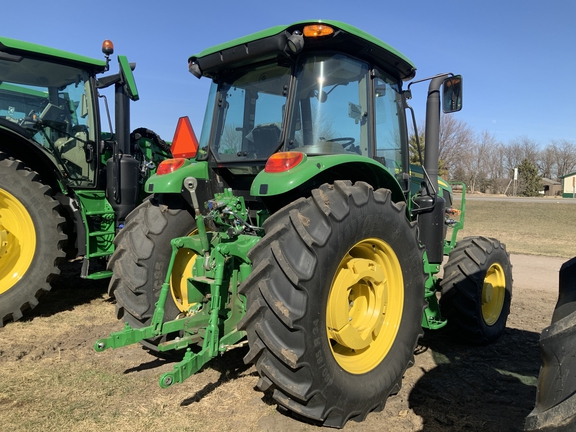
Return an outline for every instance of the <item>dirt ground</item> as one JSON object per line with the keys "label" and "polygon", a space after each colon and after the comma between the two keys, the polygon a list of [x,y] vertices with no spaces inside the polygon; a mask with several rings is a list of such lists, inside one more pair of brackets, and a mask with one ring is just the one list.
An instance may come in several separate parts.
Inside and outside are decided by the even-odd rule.
{"label": "dirt ground", "polygon": [[[185,382],[167,389],[159,389],[157,382],[163,372],[171,370],[173,363],[152,356],[137,345],[98,353],[91,348],[97,339],[122,328],[114,316],[114,307],[106,295],[106,281],[78,283],[69,273],[22,322],[8,324],[0,333],[0,430],[109,430],[120,431],[165,430],[312,431],[322,428],[294,420],[278,409],[273,400],[254,389],[258,377],[254,368],[245,366],[241,360],[247,349],[238,348],[213,361],[199,373]],[[508,328],[496,343],[483,347],[469,346],[456,341],[442,331],[427,332],[417,348],[414,366],[406,371],[401,392],[390,398],[383,412],[370,414],[363,423],[348,422],[344,431],[522,431],[524,419],[533,408],[540,361],[538,343],[540,332],[549,325],[557,296],[558,270],[565,259],[536,256],[513,255],[514,289]]]}

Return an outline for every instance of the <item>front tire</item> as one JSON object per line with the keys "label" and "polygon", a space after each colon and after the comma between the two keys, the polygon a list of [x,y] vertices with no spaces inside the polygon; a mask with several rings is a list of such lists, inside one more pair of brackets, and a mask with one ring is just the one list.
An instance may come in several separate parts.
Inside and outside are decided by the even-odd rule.
{"label": "front tire", "polygon": [[264,223],[266,235],[249,253],[255,269],[239,290],[247,296],[247,313],[238,327],[247,331],[250,349],[244,361],[254,363],[261,377],[257,387],[264,391],[273,391],[273,397],[281,405],[299,415],[335,427],[342,427],[350,419],[363,420],[369,412],[382,409],[388,396],[399,391],[404,370],[413,364],[413,354],[416,343],[422,332],[421,326],[424,303],[424,279],[422,250],[418,243],[415,226],[407,220],[404,204],[393,204],[389,190],[381,189],[374,191],[367,183],[338,182],[313,190],[311,198],[298,200],[278,211]]}
{"label": "front tire", "polygon": [[512,266],[504,244],[495,239],[483,237],[468,237],[459,242],[449,255],[449,259],[444,269],[444,277],[441,283],[442,295],[440,301],[442,315],[448,319],[448,325],[462,337],[471,342],[478,344],[488,343],[497,339],[506,327],[506,323],[510,310],[512,291]]}
{"label": "front tire", "polygon": [[0,151],[0,327],[7,321],[20,319],[24,310],[36,307],[40,296],[51,289],[50,282],[56,279],[60,272],[58,266],[64,259],[63,247],[66,237],[63,233],[65,220],[58,212],[59,203],[52,198],[49,186],[42,184],[37,173],[30,170],[20,161],[8,157]]}
{"label": "front tire", "polygon": [[[109,287],[109,294],[115,297],[117,318],[126,322],[134,328],[141,328],[150,324],[161,287],[164,282],[172,251],[170,241],[174,238],[188,235],[196,229],[195,219],[180,198],[167,195],[154,197],[145,201],[126,218],[124,227],[115,238],[115,251],[110,259],[108,267],[113,273]],[[189,306],[186,296],[186,277],[191,274],[191,266],[195,258],[186,248],[178,252],[171,282],[171,295],[167,299],[165,306],[165,321],[174,319],[181,313],[187,311]],[[159,338],[142,341],[143,345],[153,351],[158,351],[157,344],[178,335],[165,335]]]}

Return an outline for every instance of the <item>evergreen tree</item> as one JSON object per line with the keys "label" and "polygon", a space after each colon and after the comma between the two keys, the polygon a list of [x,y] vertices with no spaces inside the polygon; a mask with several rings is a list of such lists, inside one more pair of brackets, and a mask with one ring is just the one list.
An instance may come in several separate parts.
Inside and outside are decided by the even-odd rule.
{"label": "evergreen tree", "polygon": [[518,173],[520,184],[519,195],[524,196],[538,196],[541,189],[541,178],[538,174],[538,169],[535,164],[528,159],[529,158],[524,158],[518,168]]}
{"label": "evergreen tree", "polygon": [[[411,133],[409,137],[409,150],[410,164],[412,164],[420,166],[421,164],[419,155],[418,150],[418,146],[415,133]],[[443,178],[448,179],[448,171],[445,166],[445,163],[443,159],[439,159],[439,170],[438,174]],[[419,140],[422,158],[426,157],[425,156],[425,141],[424,136],[426,135],[422,132],[419,136]]]}
{"label": "evergreen tree", "polygon": [[[411,133],[409,137],[409,144],[410,164],[421,165],[418,149],[417,139],[415,133]],[[418,139],[420,143],[420,147],[422,158],[424,157],[424,133],[419,133]]]}

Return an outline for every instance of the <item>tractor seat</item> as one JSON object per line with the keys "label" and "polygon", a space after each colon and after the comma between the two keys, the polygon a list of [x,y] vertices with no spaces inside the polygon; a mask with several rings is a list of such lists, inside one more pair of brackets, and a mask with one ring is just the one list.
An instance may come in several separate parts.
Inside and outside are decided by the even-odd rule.
{"label": "tractor seat", "polygon": [[277,150],[280,141],[281,129],[277,124],[271,123],[273,124],[260,125],[256,126],[250,133],[252,139],[254,152],[257,158],[267,158]]}

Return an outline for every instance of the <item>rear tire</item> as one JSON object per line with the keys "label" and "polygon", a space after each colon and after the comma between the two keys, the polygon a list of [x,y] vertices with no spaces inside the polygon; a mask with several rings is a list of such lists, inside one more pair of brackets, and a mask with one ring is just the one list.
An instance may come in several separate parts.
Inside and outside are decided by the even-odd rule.
{"label": "rear tire", "polygon": [[448,261],[444,268],[444,276],[441,282],[442,294],[440,301],[442,315],[448,319],[448,326],[465,339],[476,344],[488,343],[497,339],[506,327],[506,323],[510,310],[512,291],[512,266],[504,244],[495,239],[483,237],[468,237],[459,242],[449,256]]}
{"label": "rear tire", "polygon": [[58,267],[64,258],[63,248],[66,238],[62,231],[66,220],[58,213],[58,202],[52,198],[50,188],[40,182],[38,174],[30,170],[20,161],[8,157],[0,151],[0,327],[7,321],[20,319],[26,309],[36,307],[40,296],[51,289],[50,283],[61,273]]}
{"label": "rear tire", "polygon": [[250,350],[244,362],[254,362],[261,377],[258,386],[260,390],[273,392],[273,397],[279,404],[298,415],[334,427],[343,427],[350,418],[361,422],[369,412],[382,409],[388,396],[399,391],[404,370],[413,364],[413,351],[422,331],[421,327],[424,298],[423,252],[417,241],[416,227],[407,220],[404,204],[393,204],[389,190],[381,189],[374,192],[369,184],[339,181],[312,191],[312,197],[295,201],[274,214],[263,224],[267,235],[248,253],[255,269],[239,289],[247,298],[247,311],[238,328],[247,331]]}
{"label": "rear tire", "polygon": [[552,319],[551,325],[543,330],[539,341],[542,364],[539,375],[535,406],[532,412],[527,416],[525,424],[525,431],[538,432],[552,431],[559,432],[570,432],[576,429],[576,291],[576,256],[563,264],[560,270],[559,285],[559,295]]}
{"label": "rear tire", "polygon": [[[155,196],[145,201],[127,216],[124,227],[115,238],[115,251],[110,259],[108,267],[113,273],[109,287],[109,294],[115,297],[117,318],[126,322],[134,328],[141,328],[150,324],[171,257],[172,250],[170,242],[173,238],[186,236],[196,229],[195,220],[179,197],[165,196]],[[165,305],[165,321],[174,319],[189,306],[180,295],[179,285],[182,281],[175,279],[180,275],[192,273],[179,272],[175,270],[172,293],[168,298]],[[173,335],[165,335],[159,338],[142,341],[142,344],[153,351],[159,351],[157,346],[160,342],[170,339]],[[194,257],[179,254],[179,264],[185,267]]]}

